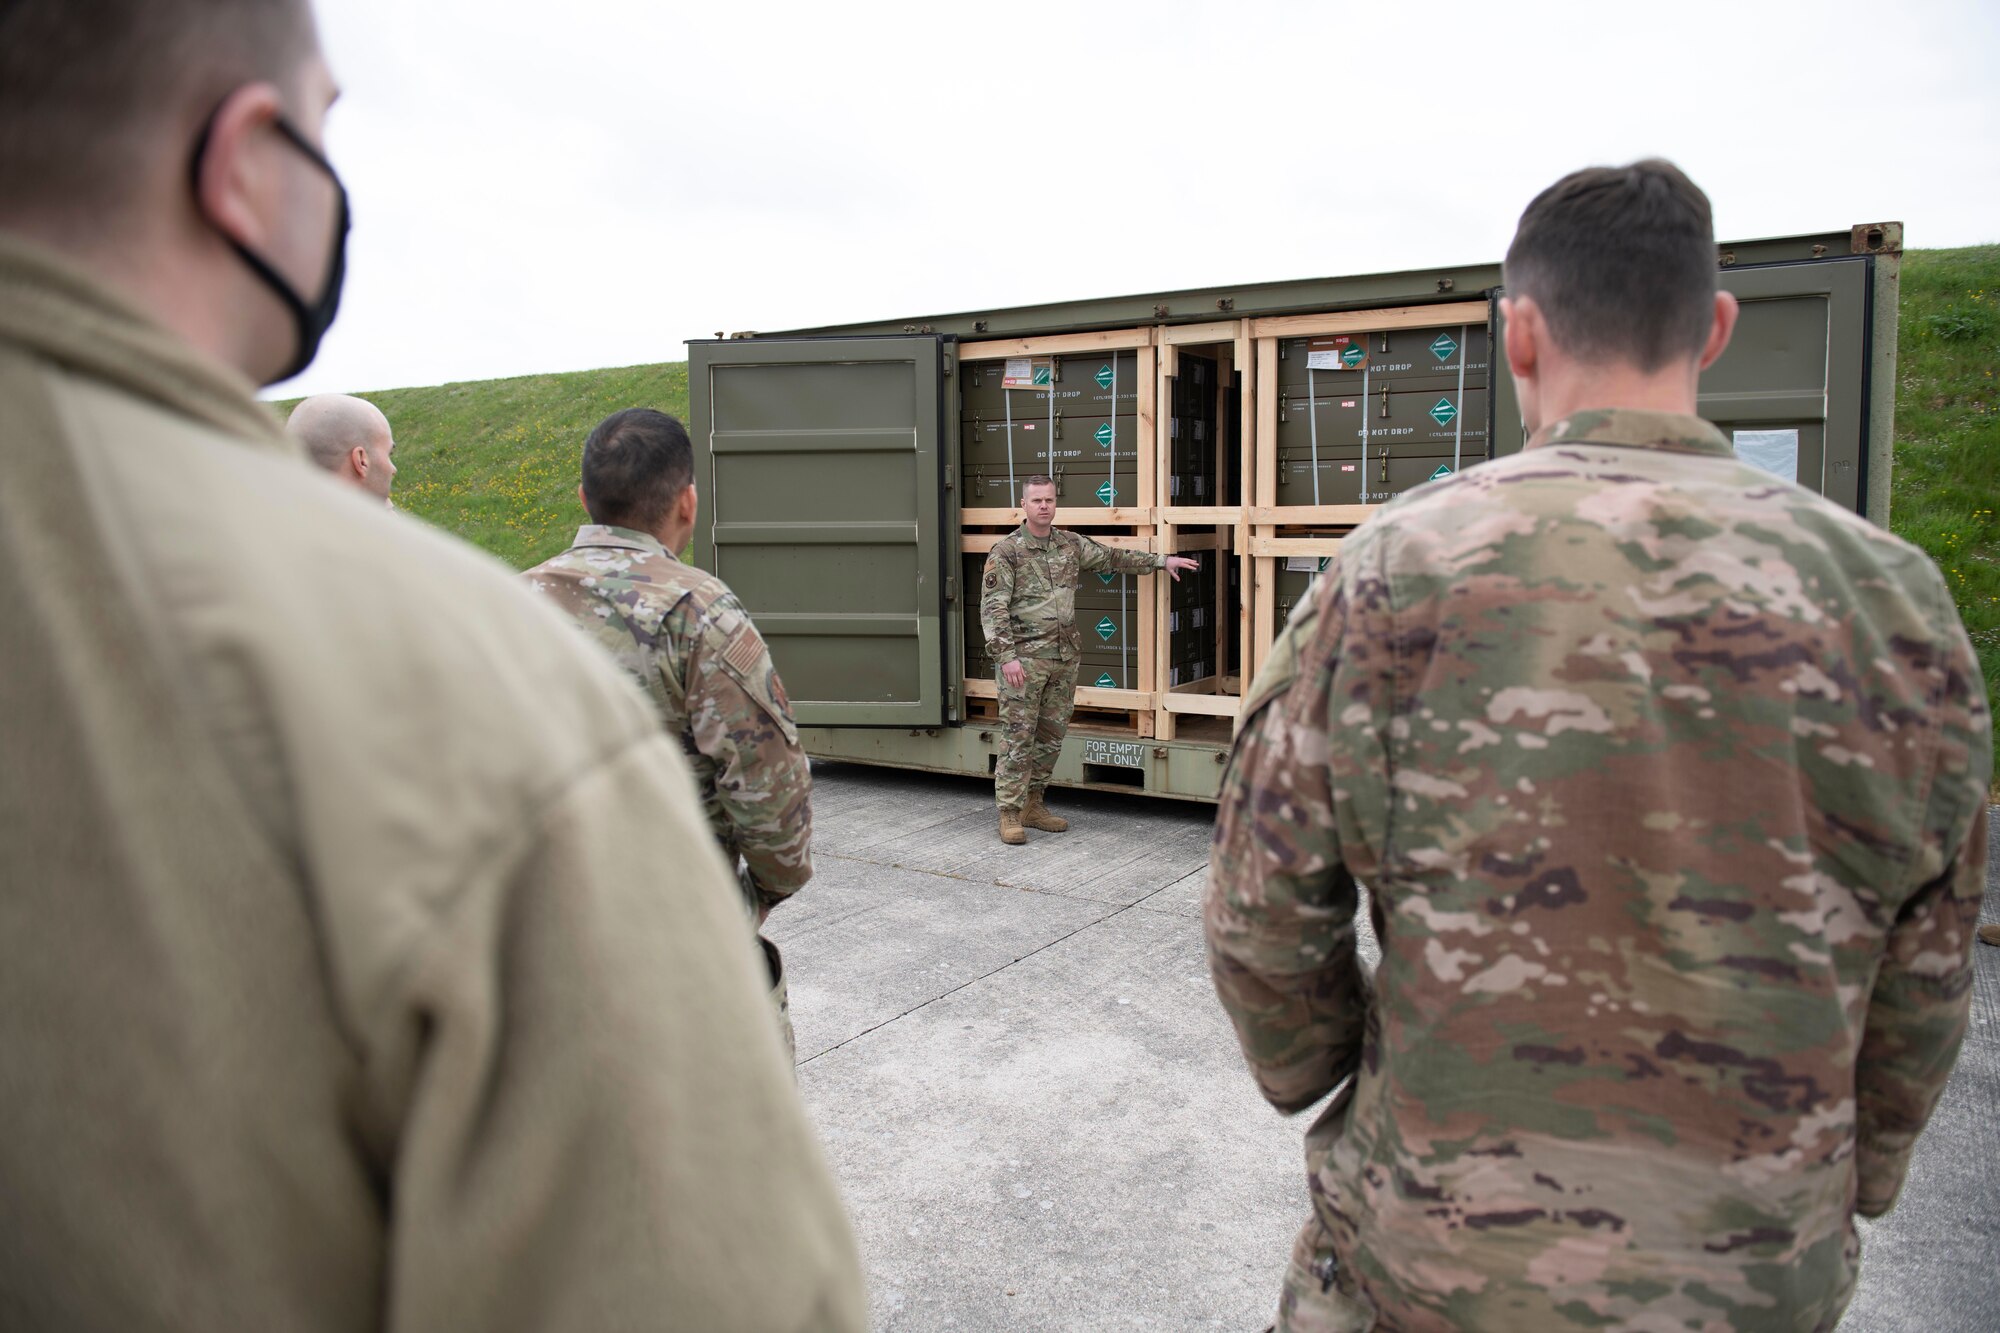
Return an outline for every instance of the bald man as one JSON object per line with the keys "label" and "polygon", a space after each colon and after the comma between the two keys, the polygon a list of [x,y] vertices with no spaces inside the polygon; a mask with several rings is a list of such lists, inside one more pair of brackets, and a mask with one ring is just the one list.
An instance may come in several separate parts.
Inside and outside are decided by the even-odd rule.
{"label": "bald man", "polygon": [[344,395],[318,395],[301,401],[287,420],[287,431],[302,445],[315,465],[387,502],[397,469],[391,458],[395,443],[388,420],[378,408],[361,398]]}

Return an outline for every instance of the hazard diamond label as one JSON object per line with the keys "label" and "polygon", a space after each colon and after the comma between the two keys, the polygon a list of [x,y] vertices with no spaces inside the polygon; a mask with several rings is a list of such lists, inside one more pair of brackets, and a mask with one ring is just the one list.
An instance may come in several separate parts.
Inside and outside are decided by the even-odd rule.
{"label": "hazard diamond label", "polygon": [[1108,364],[1100,368],[1093,378],[1100,388],[1109,389],[1114,381],[1114,372],[1112,367]]}
{"label": "hazard diamond label", "polygon": [[1098,488],[1095,493],[1100,502],[1107,506],[1111,506],[1117,496],[1117,491],[1111,482],[1107,481]]}
{"label": "hazard diamond label", "polygon": [[1038,364],[1034,368],[1032,381],[1035,386],[1046,386],[1052,384],[1052,371],[1049,365]]}
{"label": "hazard diamond label", "polygon": [[1452,474],[1452,469],[1447,465],[1440,464],[1426,480],[1437,480],[1448,476]]}
{"label": "hazard diamond label", "polygon": [[1116,622],[1106,615],[1096,624],[1095,628],[1100,638],[1107,641],[1116,636],[1118,628]]}
{"label": "hazard diamond label", "polygon": [[1094,684],[1101,688],[1116,688],[1116,681],[1109,672],[1102,672]]}
{"label": "hazard diamond label", "polygon": [[1111,446],[1114,438],[1113,428],[1108,422],[1099,426],[1094,433],[1094,438],[1099,445],[1107,448]]}
{"label": "hazard diamond label", "polygon": [[1112,584],[1118,576],[1117,574],[1108,572],[1101,572],[1097,576],[1102,584],[1108,586]]}
{"label": "hazard diamond label", "polygon": [[1362,346],[1350,344],[1341,354],[1343,362],[1350,368],[1357,366],[1366,356],[1366,351]]}
{"label": "hazard diamond label", "polygon": [[1441,333],[1429,345],[1429,349],[1440,363],[1447,360],[1458,350],[1459,344],[1447,333]]}
{"label": "hazard diamond label", "polygon": [[1449,424],[1458,414],[1458,410],[1448,398],[1442,398],[1430,409],[1428,414],[1441,426]]}

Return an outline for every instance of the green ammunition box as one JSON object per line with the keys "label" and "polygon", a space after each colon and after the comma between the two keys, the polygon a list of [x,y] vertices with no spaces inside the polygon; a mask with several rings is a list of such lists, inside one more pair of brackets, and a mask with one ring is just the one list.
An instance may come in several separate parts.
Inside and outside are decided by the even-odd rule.
{"label": "green ammunition box", "polygon": [[961,395],[961,416],[966,419],[1022,421],[1047,418],[1054,412],[1098,416],[1136,416],[1138,380],[1136,353],[1128,351],[1111,354],[1042,358],[1050,363],[1052,383],[1048,388],[1002,389],[1002,382],[1008,368],[1005,361],[982,361],[966,364]]}
{"label": "green ammunition box", "polygon": [[1061,463],[1104,464],[1115,458],[1128,473],[1136,466],[1138,454],[1138,424],[1136,416],[1107,417],[1057,415],[1054,419],[1007,422],[972,418],[961,423],[961,459],[966,468],[997,465],[1004,468],[1011,459],[1016,473],[1050,472],[1052,465]]}
{"label": "green ammunition box", "polygon": [[1458,389],[1462,367],[1466,389],[1486,387],[1490,371],[1487,332],[1483,324],[1384,331],[1323,338],[1282,339],[1279,343],[1278,381],[1281,398],[1305,397],[1309,383],[1316,394],[1356,392],[1365,372],[1371,389],[1387,381],[1398,391],[1425,389]]}

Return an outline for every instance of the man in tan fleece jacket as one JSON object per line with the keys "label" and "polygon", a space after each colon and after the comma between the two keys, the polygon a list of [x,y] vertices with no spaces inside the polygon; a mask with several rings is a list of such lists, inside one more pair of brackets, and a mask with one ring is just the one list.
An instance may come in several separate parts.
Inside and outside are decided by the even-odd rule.
{"label": "man in tan fleece jacket", "polygon": [[671,741],[618,670],[485,557],[416,523],[361,504],[310,472],[251,392],[308,360],[338,294],[345,199],[318,146],[332,87],[304,0],[14,0],[0,11],[0,971],[0,1327],[45,1329],[859,1329],[865,1320],[854,1244],[769,1023],[754,941]]}

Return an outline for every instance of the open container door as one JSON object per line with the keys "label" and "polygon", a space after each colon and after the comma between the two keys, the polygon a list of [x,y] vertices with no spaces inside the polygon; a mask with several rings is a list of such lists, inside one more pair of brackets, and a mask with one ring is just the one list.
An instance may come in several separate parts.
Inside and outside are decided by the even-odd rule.
{"label": "open container door", "polygon": [[729,584],[761,630],[801,725],[932,727],[944,722],[947,697],[943,626],[948,592],[944,425],[952,346],[934,335],[849,338],[753,339],[690,343],[691,418],[700,511],[694,559]]}
{"label": "open container door", "polygon": [[[1869,384],[1872,257],[1862,256],[1723,269],[1719,285],[1737,296],[1743,312],[1728,349],[1700,378],[1698,411],[1734,441],[1741,457],[1818,492],[1845,507],[1864,513],[1870,408],[1865,387]],[[1495,352],[1489,433],[1496,455],[1518,451],[1524,444],[1518,397],[1503,354]],[[1504,328],[1496,294],[1491,313],[1495,349],[1504,348]]]}

